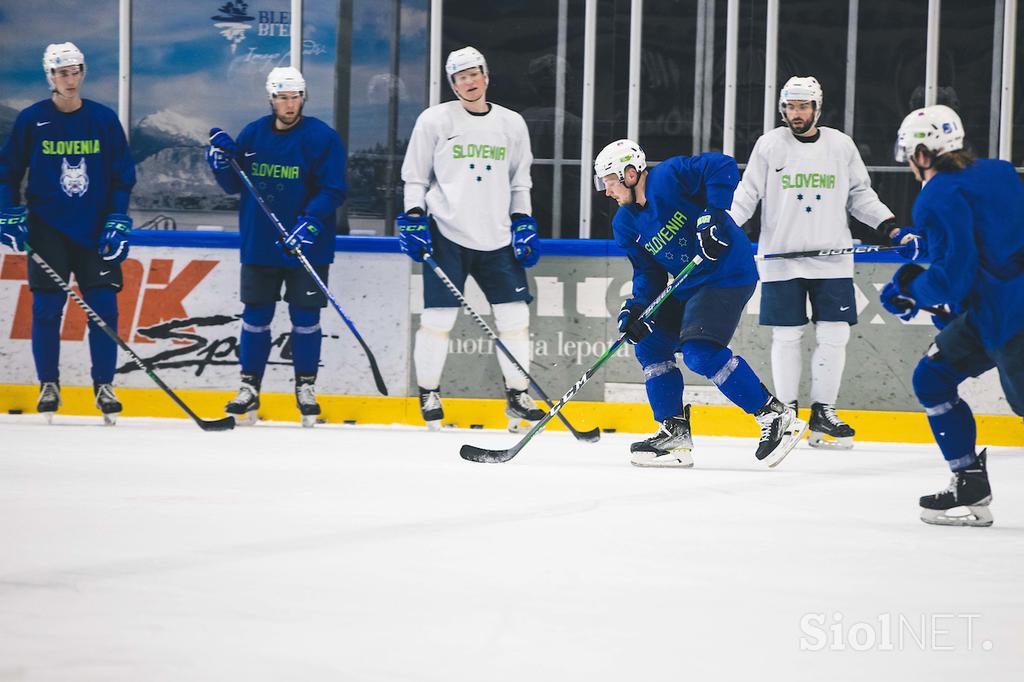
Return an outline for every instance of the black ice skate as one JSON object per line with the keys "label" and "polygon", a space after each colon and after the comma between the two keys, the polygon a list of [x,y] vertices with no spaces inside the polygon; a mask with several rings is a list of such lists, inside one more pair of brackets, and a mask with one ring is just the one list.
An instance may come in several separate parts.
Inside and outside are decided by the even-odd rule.
{"label": "black ice skate", "polygon": [[[921,520],[926,523],[938,525],[987,527],[993,525],[993,517],[989,508],[992,497],[987,471],[987,451],[983,450],[977,456],[977,462],[968,468],[954,473],[950,484],[946,489],[932,495],[927,495],[920,498]],[[959,514],[948,514],[955,509],[960,510]]]}
{"label": "black ice skate", "polygon": [[122,405],[115,396],[111,383],[94,385],[95,404],[100,410],[103,416],[104,423],[111,426],[116,424],[117,416],[123,409]]}
{"label": "black ice skate", "polygon": [[533,400],[525,390],[506,389],[507,402],[505,412],[509,419],[508,430],[513,433],[520,433],[521,421],[536,422],[545,416],[544,412],[538,408]]}
{"label": "black ice skate", "polygon": [[260,377],[253,373],[243,372],[241,376],[242,382],[238,395],[227,404],[225,409],[228,415],[233,416],[237,425],[250,425],[255,424],[257,417],[257,411],[260,406],[259,398],[260,386]]}
{"label": "black ice skate", "polygon": [[58,382],[42,382],[37,404],[37,411],[46,419],[47,423],[52,423],[53,415],[62,404],[60,393],[60,387]]}
{"label": "black ice skate", "polygon": [[296,375],[295,384],[296,403],[301,415],[302,427],[311,427],[315,425],[317,418],[321,413],[321,409],[316,398],[315,386],[316,374],[310,374],[306,375]]}
{"label": "black ice skate", "polygon": [[675,467],[686,468],[694,466],[691,454],[693,447],[690,424],[690,406],[686,405],[681,416],[670,417],[663,421],[657,433],[645,440],[633,443],[631,447],[631,463],[636,466],[645,467]]}
{"label": "black ice skate", "polygon": [[434,431],[440,430],[444,414],[439,389],[425,389],[419,386],[419,397],[421,412],[423,418],[429,430]]}
{"label": "black ice skate", "polygon": [[769,467],[775,467],[783,460],[803,436],[808,427],[807,423],[799,419],[791,409],[772,396],[768,402],[754,415],[761,429],[760,441],[755,454],[758,460],[766,462]]}
{"label": "black ice skate", "polygon": [[854,429],[840,419],[836,413],[833,405],[816,402],[812,404],[809,425],[808,444],[813,447],[831,449],[851,449],[853,445]]}

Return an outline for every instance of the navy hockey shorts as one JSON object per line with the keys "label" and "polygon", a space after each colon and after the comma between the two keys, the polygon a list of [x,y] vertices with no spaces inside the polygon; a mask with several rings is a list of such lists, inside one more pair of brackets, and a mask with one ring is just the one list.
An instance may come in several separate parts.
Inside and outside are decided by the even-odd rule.
{"label": "navy hockey shorts", "polygon": [[653,333],[640,342],[644,347],[643,352],[638,348],[638,354],[648,354],[654,357],[669,359],[685,341],[701,339],[715,342],[724,347],[728,346],[738,326],[746,305],[754,290],[754,285],[724,288],[702,287],[684,303],[671,296],[661,307],[655,316]]}
{"label": "navy hockey shorts", "polygon": [[796,279],[761,283],[760,324],[764,326],[801,326],[808,323],[806,311],[808,297],[811,303],[812,321],[848,322],[851,326],[857,324],[857,312],[855,292],[852,278],[823,279]]}
{"label": "navy hockey shorts", "polygon": [[[496,304],[523,301],[528,303],[534,300],[529,290],[525,270],[516,260],[511,245],[492,251],[478,251],[461,246],[445,238],[431,220],[431,230],[433,258],[458,289],[464,293],[467,275],[471,275],[491,305]],[[428,265],[423,264],[424,304],[425,308],[460,307],[459,302]]]}
{"label": "navy hockey shorts", "polygon": [[[58,273],[64,281],[70,284],[70,273],[74,273],[76,282],[82,291],[100,288],[110,288],[119,292],[123,285],[123,277],[120,263],[104,261],[98,253],[98,247],[86,247],[72,240],[61,232],[40,221],[34,220],[29,213],[28,244]],[[30,287],[33,291],[48,292],[59,292],[63,291],[44,270],[29,257],[28,264],[28,279]]]}
{"label": "navy hockey shorts", "polygon": [[1024,416],[1024,332],[1019,333],[998,349],[987,349],[983,346],[979,333],[965,314],[959,316],[949,323],[935,338],[935,344],[938,349],[940,359],[958,371],[970,377],[976,377],[993,368],[997,368],[1005,395],[1011,408],[1017,415]]}
{"label": "navy hockey shorts", "polygon": [[[286,286],[283,300],[292,305],[305,308],[325,308],[328,303],[327,297],[304,267],[252,265],[242,263],[240,277],[241,303],[256,306],[272,304],[281,299],[282,284]],[[329,264],[312,266],[326,286],[328,282]]]}

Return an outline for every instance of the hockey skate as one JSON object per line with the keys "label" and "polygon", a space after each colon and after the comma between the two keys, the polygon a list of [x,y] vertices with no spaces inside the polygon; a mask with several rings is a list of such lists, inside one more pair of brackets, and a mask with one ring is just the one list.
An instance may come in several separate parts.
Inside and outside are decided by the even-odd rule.
{"label": "hockey skate", "polygon": [[321,412],[321,408],[316,399],[315,384],[316,374],[308,375],[296,375],[295,384],[296,403],[301,415],[301,422],[303,427],[311,427],[315,425]]}
{"label": "hockey skate", "polygon": [[766,462],[769,467],[775,467],[786,457],[799,441],[807,430],[809,424],[797,417],[795,412],[772,396],[767,404],[754,415],[761,429],[760,441],[755,454],[758,460]]}
{"label": "hockey skate", "polygon": [[260,406],[259,398],[260,384],[259,377],[251,373],[243,373],[241,386],[238,395],[229,402],[225,408],[227,414],[235,418],[236,424],[241,425],[253,425],[257,420],[257,411]]}
{"label": "hockey skate", "polygon": [[[993,517],[989,507],[992,499],[992,495],[987,473],[987,451],[983,450],[977,456],[977,462],[968,468],[954,473],[949,486],[940,492],[920,497],[921,520],[926,523],[935,525],[987,527],[993,525]],[[949,514],[956,509],[961,513]]]}
{"label": "hockey skate", "polygon": [[430,431],[440,431],[444,414],[439,389],[425,389],[419,386],[419,398],[422,417]]}
{"label": "hockey skate", "polygon": [[853,448],[854,429],[840,419],[836,413],[833,405],[821,403],[812,403],[809,425],[808,445],[817,448],[846,450]]}
{"label": "hockey skate", "polygon": [[60,387],[58,382],[42,382],[37,404],[37,410],[45,419],[48,423],[52,423],[53,415],[62,404],[60,393]]}
{"label": "hockey skate", "polygon": [[545,416],[544,412],[538,408],[533,400],[525,390],[506,389],[507,399],[505,414],[509,417],[508,431],[512,433],[520,433],[522,426],[522,422],[537,422]]}
{"label": "hockey skate", "polygon": [[631,447],[631,462],[634,466],[647,467],[673,467],[688,468],[694,466],[691,454],[693,447],[690,425],[690,405],[685,405],[681,416],[670,417],[663,421],[657,433],[645,440],[633,443]]}
{"label": "hockey skate", "polygon": [[116,397],[114,393],[112,385],[108,384],[99,384],[94,386],[95,401],[96,407],[100,409],[105,424],[111,426],[116,424],[118,414],[122,411],[123,407]]}

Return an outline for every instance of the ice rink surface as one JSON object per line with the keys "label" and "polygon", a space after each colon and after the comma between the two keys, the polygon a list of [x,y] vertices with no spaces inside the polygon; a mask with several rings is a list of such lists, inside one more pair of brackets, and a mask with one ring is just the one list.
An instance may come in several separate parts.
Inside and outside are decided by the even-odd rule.
{"label": "ice rink surface", "polygon": [[346,680],[374,682],[669,680],[1018,680],[1024,659],[1024,447],[989,450],[995,525],[989,529],[929,527],[918,520],[917,496],[944,488],[950,475],[935,447],[861,443],[851,452],[821,452],[802,445],[774,471],[753,459],[754,440],[697,437],[693,470],[639,469],[628,465],[629,434],[605,435],[598,445],[575,443],[567,433],[542,433],[507,465],[465,463],[457,454],[464,441],[493,448],[511,446],[518,437],[499,432],[455,431],[433,434],[410,428],[320,426],[308,431],[291,424],[264,424],[227,433],[204,433],[187,421],[124,419],[113,429],[92,418],[57,417],[51,427],[28,415],[0,419],[0,680],[218,680]]}

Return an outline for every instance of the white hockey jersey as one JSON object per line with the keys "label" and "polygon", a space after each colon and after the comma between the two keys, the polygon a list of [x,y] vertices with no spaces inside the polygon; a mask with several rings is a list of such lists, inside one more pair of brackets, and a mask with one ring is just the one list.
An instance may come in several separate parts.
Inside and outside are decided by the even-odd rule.
{"label": "white hockey jersey", "polygon": [[[760,254],[852,247],[852,239],[847,220],[847,212],[872,228],[894,215],[872,189],[866,168],[852,139],[840,131],[819,126],[820,136],[815,142],[799,142],[787,127],[778,127],[757,139],[729,212],[739,226],[750,219],[760,201],[762,226],[758,249]],[[853,276],[853,255],[758,261],[759,274],[763,281],[780,281],[798,278],[819,279],[846,278]]]}
{"label": "white hockey jersey", "polygon": [[473,115],[455,100],[431,107],[420,114],[415,124],[402,167],[405,209],[422,206],[435,220],[441,233],[450,240],[464,247],[484,251],[497,250],[511,243],[510,218],[511,213],[532,214],[530,195],[532,154],[527,126],[521,115],[494,103],[486,115]]}

